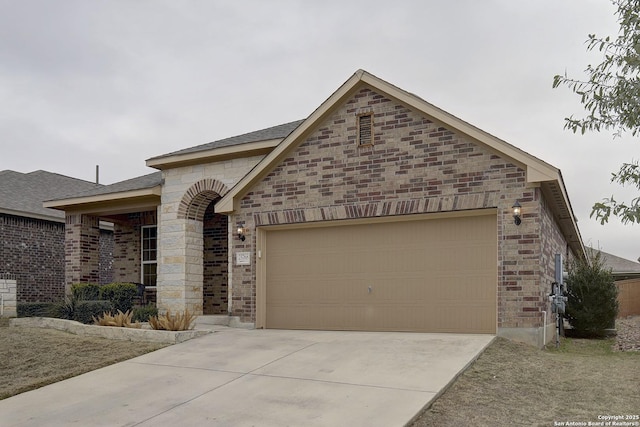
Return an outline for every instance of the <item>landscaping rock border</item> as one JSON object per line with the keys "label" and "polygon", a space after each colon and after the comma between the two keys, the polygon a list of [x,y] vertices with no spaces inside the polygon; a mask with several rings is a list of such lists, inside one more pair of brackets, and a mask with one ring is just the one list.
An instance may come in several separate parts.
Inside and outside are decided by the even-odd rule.
{"label": "landscaping rock border", "polygon": [[174,344],[183,342],[199,336],[205,335],[211,332],[206,330],[171,331],[147,329],[143,329],[90,325],[83,324],[75,321],[62,319],[41,317],[30,317],[26,318],[14,318],[9,320],[9,327],[23,327],[46,328],[56,329],[78,335],[86,336],[99,337],[116,340],[131,341],[139,341],[169,344]]}
{"label": "landscaping rock border", "polygon": [[615,349],[621,351],[640,351],[640,316],[631,316],[624,318],[620,318],[616,320],[616,326],[617,332]]}

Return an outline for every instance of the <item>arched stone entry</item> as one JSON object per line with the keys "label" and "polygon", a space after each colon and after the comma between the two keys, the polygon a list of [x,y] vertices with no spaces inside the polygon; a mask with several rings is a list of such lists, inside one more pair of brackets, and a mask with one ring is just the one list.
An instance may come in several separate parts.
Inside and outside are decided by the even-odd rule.
{"label": "arched stone entry", "polygon": [[204,179],[190,186],[180,200],[173,217],[170,212],[162,212],[160,223],[160,238],[162,242],[161,262],[159,266],[158,285],[158,305],[161,312],[169,309],[174,312],[187,309],[195,315],[210,314],[226,314],[228,310],[227,305],[227,266],[228,228],[226,216],[213,213],[214,203],[228,192],[228,187],[214,179]]}

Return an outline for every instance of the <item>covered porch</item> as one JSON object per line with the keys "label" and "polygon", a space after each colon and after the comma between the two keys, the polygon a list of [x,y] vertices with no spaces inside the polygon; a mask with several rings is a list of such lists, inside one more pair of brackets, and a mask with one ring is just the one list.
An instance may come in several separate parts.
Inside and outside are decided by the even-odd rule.
{"label": "covered porch", "polygon": [[[141,301],[148,302],[156,300],[160,312],[187,310],[197,315],[226,315],[228,311],[228,222],[226,216],[214,213],[213,208],[215,201],[209,201],[203,206],[200,217],[188,220],[178,227],[166,228],[163,236],[161,201],[163,179],[160,171],[152,174],[117,183],[61,200],[45,202],[46,207],[63,210],[66,216],[65,233],[65,290],[70,295],[71,284],[84,282],[99,283],[99,223],[106,222],[113,224],[114,236],[114,245],[112,257],[113,281],[139,284]],[[184,248],[190,247],[190,256],[177,256],[171,253],[172,242]],[[173,303],[176,297],[185,301],[184,307],[175,307]],[[186,304],[188,294],[191,304]],[[163,244],[167,253],[163,255]]]}

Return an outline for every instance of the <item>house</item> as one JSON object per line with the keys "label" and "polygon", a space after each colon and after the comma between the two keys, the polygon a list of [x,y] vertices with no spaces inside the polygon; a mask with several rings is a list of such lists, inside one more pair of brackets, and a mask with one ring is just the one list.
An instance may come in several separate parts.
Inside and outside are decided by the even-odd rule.
{"label": "house", "polygon": [[[629,316],[640,315],[640,262],[636,262],[608,253],[600,251],[605,268],[610,269],[618,289],[618,298],[619,308],[618,317],[622,318]],[[595,255],[596,250],[587,247],[587,253],[591,256]]]}
{"label": "house", "polygon": [[409,331],[495,334],[541,346],[545,324],[548,338],[553,336],[553,319],[547,296],[555,275],[555,254],[569,259],[586,255],[560,170],[409,93],[360,69],[306,119],[150,158],[146,165],[161,171],[76,196],[46,202],[44,206],[65,211],[67,222],[67,283],[96,280],[99,274],[95,225],[100,219],[114,223],[114,281],[143,277],[146,284],[156,284],[159,310],[189,310],[198,314],[224,314],[257,328],[323,329],[381,331]]}
{"label": "house", "polygon": [[[43,201],[55,197],[60,198],[74,193],[101,188],[97,184],[58,174],[40,170],[28,173],[22,173],[10,170],[0,171],[0,272],[16,278],[17,284],[17,302],[55,302],[64,299],[65,283],[65,215],[61,211],[43,207]],[[99,250],[98,269],[98,281],[102,283],[110,282],[111,272],[112,232],[107,224],[103,224],[102,228],[96,230]]]}

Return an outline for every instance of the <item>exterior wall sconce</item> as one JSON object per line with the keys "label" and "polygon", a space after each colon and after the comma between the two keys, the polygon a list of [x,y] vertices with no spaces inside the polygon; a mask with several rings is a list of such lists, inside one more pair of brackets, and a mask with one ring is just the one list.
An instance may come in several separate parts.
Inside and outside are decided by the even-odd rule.
{"label": "exterior wall sconce", "polygon": [[515,225],[519,226],[521,223],[521,206],[517,200],[516,201],[512,207],[514,220]]}
{"label": "exterior wall sconce", "polygon": [[242,226],[238,226],[237,229],[237,233],[238,237],[241,241],[245,241],[246,235],[245,237],[246,229]]}

